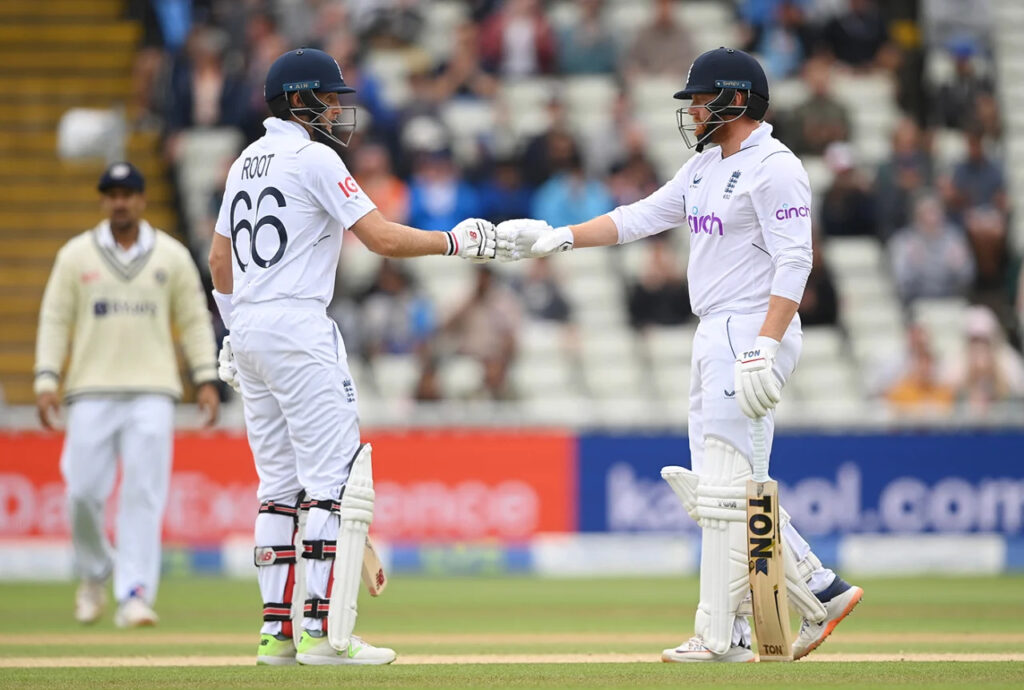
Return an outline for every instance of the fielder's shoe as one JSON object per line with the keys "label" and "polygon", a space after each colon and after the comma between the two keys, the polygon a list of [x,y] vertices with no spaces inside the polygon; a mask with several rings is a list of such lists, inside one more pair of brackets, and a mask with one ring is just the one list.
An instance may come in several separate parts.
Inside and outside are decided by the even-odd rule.
{"label": "fielder's shoe", "polygon": [[300,665],[380,665],[389,664],[395,660],[397,655],[392,649],[375,647],[355,635],[351,636],[347,650],[338,651],[331,646],[324,632],[303,630],[296,652],[295,659]]}
{"label": "fielder's shoe", "polygon": [[734,645],[723,654],[716,654],[706,647],[701,637],[696,635],[676,648],[663,650],[661,658],[663,662],[755,662],[755,655],[748,646]]}
{"label": "fielder's shoe", "polygon": [[104,581],[83,580],[78,587],[76,594],[75,619],[80,622],[86,624],[94,623],[102,616],[107,600]]}
{"label": "fielder's shoe", "polygon": [[828,615],[820,624],[804,619],[799,634],[792,647],[793,659],[797,660],[805,656],[822,644],[835,628],[854,608],[861,600],[863,596],[862,588],[850,585],[836,575],[832,584],[816,596],[825,606]]}
{"label": "fielder's shoe", "polygon": [[272,634],[262,633],[257,654],[257,665],[287,666],[296,664],[296,648],[292,637],[281,634]]}
{"label": "fielder's shoe", "polygon": [[153,610],[142,598],[133,596],[128,598],[119,606],[114,619],[115,625],[120,628],[130,628],[156,625],[159,619],[157,615]]}

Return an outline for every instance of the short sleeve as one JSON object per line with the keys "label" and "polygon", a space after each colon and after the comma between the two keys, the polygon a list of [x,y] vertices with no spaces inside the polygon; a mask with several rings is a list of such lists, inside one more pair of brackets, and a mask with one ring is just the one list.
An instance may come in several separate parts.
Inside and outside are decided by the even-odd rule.
{"label": "short sleeve", "polygon": [[308,189],[313,193],[313,201],[347,229],[351,228],[358,220],[377,207],[358,184],[341,159],[325,145],[315,144],[304,149],[302,162],[305,167]]}

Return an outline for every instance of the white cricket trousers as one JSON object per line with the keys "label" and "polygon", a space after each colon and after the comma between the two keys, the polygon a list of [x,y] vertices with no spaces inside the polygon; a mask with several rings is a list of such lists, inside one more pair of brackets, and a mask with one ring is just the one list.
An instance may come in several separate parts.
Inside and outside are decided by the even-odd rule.
{"label": "white cricket trousers", "polygon": [[[169,396],[145,394],[121,398],[105,397],[80,398],[70,403],[61,469],[66,486],[76,573],[80,578],[101,581],[113,574],[114,595],[119,602],[134,594],[151,604],[156,600],[161,564],[161,529],[171,470],[174,401]],[[107,539],[104,521],[105,506],[114,486],[119,457],[121,476],[116,523],[116,553]]]}
{"label": "white cricket trousers", "polygon": [[[735,398],[734,362],[741,352],[753,346],[764,321],[765,313],[749,314],[720,314],[702,318],[697,328],[692,352],[688,430],[692,469],[696,474],[702,474],[705,436],[712,436],[725,441],[735,447],[749,459],[752,453],[752,421],[745,416]],[[785,383],[796,368],[802,344],[802,331],[799,316],[795,316],[782,340],[776,356],[774,373]],[[800,562],[812,552],[810,547],[790,522],[782,531],[785,544]],[[820,592],[833,582],[834,573],[826,568],[818,568],[807,582],[813,592]],[[774,411],[770,411],[764,419],[767,450],[771,454],[774,432]],[[744,618],[737,618],[733,641],[749,640],[749,626]],[[786,457],[775,458],[770,455],[773,467],[786,462]],[[785,505],[785,496],[780,496],[780,502]]]}
{"label": "white cricket trousers", "polygon": [[[336,325],[326,314],[324,304],[313,300],[276,300],[272,302],[239,305],[234,311],[231,339],[239,375],[248,437],[259,479],[258,500],[295,505],[302,489],[311,500],[339,499],[360,441],[355,386],[348,369],[344,346]],[[290,606],[289,567],[273,565],[258,568],[258,578],[265,607],[274,602]],[[288,517],[262,513],[255,520],[254,539],[257,548],[290,544],[293,526]],[[333,560],[314,558],[306,561],[306,593],[310,599],[328,599]],[[310,509],[302,538],[306,541],[337,540],[339,516],[326,510]],[[323,630],[324,619],[306,616],[301,623],[306,630]],[[274,635],[282,631],[282,622],[265,620],[261,632]]]}

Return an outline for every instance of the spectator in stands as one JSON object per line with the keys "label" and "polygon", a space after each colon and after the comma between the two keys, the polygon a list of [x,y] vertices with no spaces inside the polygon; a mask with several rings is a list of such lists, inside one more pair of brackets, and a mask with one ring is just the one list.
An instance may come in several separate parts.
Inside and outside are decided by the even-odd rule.
{"label": "spectator in stands", "polygon": [[878,236],[877,203],[873,192],[855,165],[852,148],[844,142],[836,142],[829,145],[825,152],[824,160],[833,176],[832,183],[826,191],[821,203],[820,220],[824,237],[857,236]]}
{"label": "spectator in stands", "polygon": [[829,268],[823,259],[820,237],[816,237],[813,243],[812,262],[812,268],[808,278],[798,310],[799,315],[803,326],[834,325],[838,324],[838,301],[836,289]]}
{"label": "spectator in stands", "polygon": [[1005,214],[1008,207],[1004,175],[1001,167],[986,154],[984,142],[984,133],[981,128],[975,126],[967,133],[966,138],[968,147],[966,159],[956,164],[950,179],[944,182],[944,200],[950,213],[954,218],[961,219],[969,210],[981,207],[991,207]]}
{"label": "spectator in stands", "polygon": [[489,267],[479,266],[476,273],[476,284],[470,296],[454,313],[445,326],[445,332],[455,340],[457,352],[474,358],[482,364],[484,369],[483,388],[479,394],[489,398],[499,400],[512,397],[507,380],[508,369],[516,354],[522,318],[520,302],[514,293],[499,283]]}
{"label": "spectator in stands", "polygon": [[187,128],[224,127],[243,128],[246,122],[249,101],[245,83],[241,76],[231,72],[224,66],[222,53],[225,42],[223,33],[219,29],[198,24],[191,33],[185,45],[185,54],[174,63],[170,77],[168,100],[165,113],[165,124],[167,132],[167,152],[171,162],[178,159],[177,135]]}
{"label": "spectator in stands", "polygon": [[965,331],[968,341],[963,360],[953,370],[952,379],[955,383],[958,401],[965,411],[972,417],[983,417],[990,413],[994,404],[1024,398],[1024,359],[1005,341],[1005,335],[994,314],[988,307],[977,305],[969,308],[965,320]]}
{"label": "spectator in stands", "polygon": [[897,124],[892,135],[892,150],[890,159],[879,167],[875,182],[875,193],[878,204],[879,231],[884,240],[890,237],[894,230],[907,224],[910,217],[911,199],[934,185],[935,180],[933,159],[923,144],[922,132],[912,119],[904,117]]}
{"label": "spectator in stands", "polygon": [[954,71],[949,81],[940,85],[932,96],[931,111],[939,126],[966,130],[973,122],[976,103],[980,95],[993,93],[993,85],[990,79],[978,74],[975,66],[976,46],[971,40],[959,39],[950,43],[948,47],[954,62]]}
{"label": "spectator in stands", "polygon": [[626,158],[615,163],[608,178],[608,188],[613,200],[613,206],[628,205],[648,196],[660,187],[656,169],[641,148],[632,151]]}
{"label": "spectator in stands", "polygon": [[874,0],[849,0],[848,8],[835,16],[824,26],[822,36],[824,43],[838,60],[853,68],[866,69],[874,67],[882,49],[889,40],[888,30],[883,16]]}
{"label": "spectator in stands", "polygon": [[571,26],[562,31],[558,39],[558,66],[561,73],[570,75],[583,74],[608,74],[616,72],[616,45],[613,37],[605,23],[603,13],[604,0],[581,0],[578,4],[580,11],[579,19]]}
{"label": "spectator in stands", "polygon": [[439,374],[439,362],[436,356],[426,356],[421,359],[421,369],[413,393],[413,399],[418,403],[442,401],[444,397],[441,386]]}
{"label": "spectator in stands", "polygon": [[662,326],[683,324],[691,318],[687,285],[684,277],[679,268],[683,264],[675,254],[668,233],[646,239],[645,245],[648,249],[647,262],[637,281],[628,287],[628,307],[631,325],[638,330],[651,326]]}
{"label": "spectator in stands", "polygon": [[1003,134],[1000,106],[994,94],[990,93],[980,93],[977,97],[973,109],[973,121],[982,131],[987,142],[992,143],[1002,142]]}
{"label": "spectator in stands", "polygon": [[447,148],[417,153],[412,182],[410,186],[410,225],[429,230],[443,230],[452,227],[464,218],[481,216],[480,200],[476,190],[463,179],[453,160],[451,150]]}
{"label": "spectator in stands", "polygon": [[532,137],[525,145],[522,161],[523,179],[532,187],[540,186],[559,170],[565,168],[570,155],[578,155],[577,144],[569,125],[564,105],[560,97],[554,96],[547,103],[548,127],[545,131]]}
{"label": "spectator in stands", "polygon": [[526,312],[532,319],[554,321],[567,324],[570,317],[570,307],[552,269],[550,261],[546,256],[531,262],[523,279],[516,283],[515,287],[521,298]]}
{"label": "spectator in stands", "polygon": [[244,38],[245,56],[245,75],[246,89],[249,100],[246,106],[247,111],[244,132],[246,141],[253,141],[264,134],[262,123],[269,114],[264,97],[265,78],[270,66],[276,58],[288,50],[290,45],[281,33],[277,31],[276,23],[270,14],[262,12],[257,12],[251,16],[245,24]]}
{"label": "spectator in stands", "polygon": [[921,325],[916,323],[908,326],[906,344],[906,359],[896,381],[885,390],[885,398],[896,414],[901,415],[922,416],[945,415],[952,411],[955,394],[954,389],[940,379],[939,370],[927,330]]}
{"label": "spectator in stands", "polygon": [[579,155],[574,149],[566,161],[565,168],[538,188],[534,196],[530,217],[545,220],[554,227],[579,223],[607,212],[613,208],[614,204],[606,186],[601,180],[586,175]]}
{"label": "spectator in stands", "polygon": [[398,223],[407,224],[409,216],[410,192],[407,184],[392,173],[387,150],[383,145],[372,141],[363,141],[354,151],[353,175],[366,194],[375,201],[378,208],[387,219]]}
{"label": "spectator in stands", "polygon": [[809,92],[807,100],[794,108],[786,117],[787,144],[797,155],[822,155],[830,143],[849,140],[851,132],[850,119],[846,106],[834,98],[831,93],[832,68],[829,58],[819,56],[808,60],[804,65],[803,78]]}
{"label": "spectator in stands", "polygon": [[893,272],[900,296],[906,304],[923,297],[941,297],[964,296],[974,277],[975,267],[970,249],[962,231],[947,221],[940,200],[935,194],[929,193],[920,195],[915,202],[913,223],[899,232],[891,239],[889,249]]}
{"label": "spectator in stands", "polygon": [[747,27],[753,32],[749,40],[755,41],[752,47],[754,51],[763,56],[765,70],[770,78],[779,79],[787,78],[797,71],[812,47],[811,34],[804,13],[804,6],[808,4],[805,0],[780,0],[766,4],[774,5],[770,19],[757,28]]}
{"label": "spectator in stands", "polygon": [[374,284],[363,300],[360,318],[360,331],[363,341],[363,353],[368,361],[378,354],[426,354],[426,348],[436,329],[436,321],[431,301],[415,290],[411,279],[396,261],[385,259],[381,264]]}
{"label": "spectator in stands", "polygon": [[492,222],[497,223],[514,218],[529,217],[532,201],[532,192],[524,183],[519,161],[514,157],[503,157],[494,161],[492,173],[478,186],[483,211],[481,215]]}
{"label": "spectator in stands", "polygon": [[464,97],[490,99],[498,92],[499,81],[484,69],[481,60],[477,25],[471,22],[465,22],[457,26],[452,54],[440,68],[435,81],[436,98],[442,102],[455,97]]}
{"label": "spectator in stands", "polygon": [[485,21],[481,28],[480,49],[484,64],[488,71],[512,78],[533,76],[552,72],[556,66],[555,43],[553,31],[538,0],[508,0]]}
{"label": "spectator in stands", "polygon": [[670,0],[657,0],[654,18],[651,23],[638,31],[625,58],[624,71],[629,78],[639,75],[660,75],[683,76],[697,55],[695,44],[688,30],[677,21],[675,14],[675,4]]}
{"label": "spectator in stands", "polygon": [[377,76],[363,69],[358,59],[358,44],[354,37],[345,30],[338,30],[324,36],[323,50],[336,59],[342,69],[346,83],[356,89],[358,104],[369,112],[369,128],[360,128],[381,141],[391,142],[398,137],[398,114],[393,106],[385,98],[383,86]]}
{"label": "spectator in stands", "polygon": [[424,25],[423,6],[428,3],[422,3],[417,0],[390,0],[386,2],[375,1],[350,3],[353,7],[352,23],[362,40],[373,48],[386,50],[403,48],[412,45],[418,38]]}

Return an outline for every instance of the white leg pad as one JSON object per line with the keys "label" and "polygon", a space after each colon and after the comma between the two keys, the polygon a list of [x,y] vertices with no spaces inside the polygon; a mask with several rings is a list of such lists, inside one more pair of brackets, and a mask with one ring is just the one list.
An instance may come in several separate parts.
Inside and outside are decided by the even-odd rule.
{"label": "white leg pad", "polygon": [[366,538],[373,517],[374,497],[370,444],[363,444],[356,455],[340,501],[340,521],[333,575],[333,584],[328,615],[328,638],[332,647],[340,651],[347,650],[357,617],[357,603]]}
{"label": "white leg pad", "polygon": [[749,592],[748,569],[746,551],[746,482],[750,475],[749,462],[738,450],[717,438],[706,437],[704,466],[707,472],[699,476],[683,468],[663,467],[662,475],[680,498],[688,512],[702,526],[702,544],[700,578],[700,599],[695,619],[695,631],[710,650],[718,654],[726,653],[732,644],[733,622]]}
{"label": "white leg pad", "polygon": [[[798,562],[791,548],[782,548],[787,588],[792,606],[805,618],[816,623],[824,621],[828,614],[825,607],[817,598],[808,586],[807,581],[813,573],[822,567],[821,563],[814,553],[810,552]],[[790,515],[780,506],[780,534],[783,527],[790,522]]]}
{"label": "white leg pad", "polygon": [[[298,557],[295,565],[294,584],[292,604],[293,638],[294,643],[298,645],[303,631],[304,603],[307,597],[306,572],[306,559]],[[308,514],[308,510],[302,510],[299,506],[294,541],[297,554],[302,554]],[[299,500],[300,506],[305,497],[304,493]]]}

